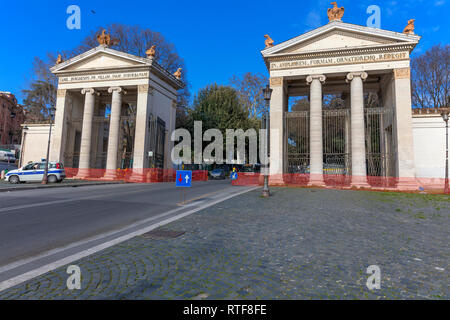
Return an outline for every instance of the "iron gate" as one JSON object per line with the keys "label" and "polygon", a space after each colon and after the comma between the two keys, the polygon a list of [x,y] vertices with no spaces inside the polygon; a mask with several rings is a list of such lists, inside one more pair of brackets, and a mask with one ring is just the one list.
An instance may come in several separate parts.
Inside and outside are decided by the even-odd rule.
{"label": "iron gate", "polygon": [[150,145],[149,150],[154,154],[150,159],[150,168],[164,168],[164,162],[166,131],[165,122],[159,117],[154,118],[151,114],[150,119],[150,126],[149,124],[150,132]]}
{"label": "iron gate", "polygon": [[371,185],[382,186],[388,186],[391,182],[387,179],[381,179],[379,178],[394,177],[395,175],[395,164],[394,143],[392,131],[393,119],[394,116],[391,108],[367,108],[364,110],[365,118],[366,162],[368,181]]}
{"label": "iron gate", "polygon": [[287,156],[286,162],[287,166],[286,171],[288,173],[309,173],[310,155],[310,151],[309,146],[310,142],[309,133],[310,130],[309,111],[298,111],[294,112],[285,112],[285,125],[286,135],[285,148]]}
{"label": "iron gate", "polygon": [[[350,184],[351,170],[351,114],[348,108],[330,109],[323,110],[323,159],[324,179],[327,184]],[[392,132],[393,114],[390,108],[364,108],[365,120],[366,160],[369,183],[373,185],[386,184],[386,180],[379,177],[393,177],[395,173],[394,145]],[[285,173],[309,173],[310,157],[310,118],[309,111],[285,112],[285,158],[286,164]]]}
{"label": "iron gate", "polygon": [[323,110],[323,143],[324,161],[323,166],[324,174],[341,175],[351,175],[350,148],[350,109],[332,109],[332,110]]}

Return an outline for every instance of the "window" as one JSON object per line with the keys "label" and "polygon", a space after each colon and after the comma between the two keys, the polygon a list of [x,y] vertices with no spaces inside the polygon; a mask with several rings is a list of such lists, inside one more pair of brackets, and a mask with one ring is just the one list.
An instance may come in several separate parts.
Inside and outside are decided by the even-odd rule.
{"label": "window", "polygon": [[27,165],[22,169],[24,170],[28,170],[26,171],[33,170],[34,170],[34,166],[37,164],[32,163]]}

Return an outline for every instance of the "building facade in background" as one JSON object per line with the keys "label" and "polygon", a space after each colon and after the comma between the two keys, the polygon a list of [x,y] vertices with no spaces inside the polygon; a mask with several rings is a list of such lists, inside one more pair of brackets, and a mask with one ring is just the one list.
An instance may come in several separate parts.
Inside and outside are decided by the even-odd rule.
{"label": "building facade in background", "polygon": [[17,103],[17,100],[13,93],[8,92],[4,92],[0,91],[0,147],[6,147],[11,148],[12,145],[20,145],[21,141],[21,132],[22,130],[21,125],[25,120],[24,112],[22,106]]}

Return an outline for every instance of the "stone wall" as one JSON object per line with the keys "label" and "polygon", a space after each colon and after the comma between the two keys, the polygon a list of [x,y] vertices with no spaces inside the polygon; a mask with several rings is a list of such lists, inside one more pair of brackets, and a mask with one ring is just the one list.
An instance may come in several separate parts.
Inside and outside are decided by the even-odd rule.
{"label": "stone wall", "polygon": [[416,169],[416,176],[419,178],[444,178],[445,172],[445,124],[439,112],[435,112],[432,111],[420,110],[422,112],[414,111],[412,119],[414,146],[414,153]]}
{"label": "stone wall", "polygon": [[[33,161],[39,161],[46,158],[49,130],[49,124],[25,124],[28,129],[24,130],[22,141],[22,154],[21,158],[22,162],[18,165],[22,166],[28,162]],[[50,161],[54,161],[54,159],[50,158]]]}

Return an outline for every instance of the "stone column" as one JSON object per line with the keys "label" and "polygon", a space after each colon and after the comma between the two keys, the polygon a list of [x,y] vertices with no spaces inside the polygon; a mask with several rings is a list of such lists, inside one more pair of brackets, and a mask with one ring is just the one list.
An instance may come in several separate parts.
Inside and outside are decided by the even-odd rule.
{"label": "stone column", "polygon": [[284,112],[286,112],[286,95],[284,85],[284,79],[281,77],[272,77],[270,80],[270,86],[273,91],[270,103],[270,172],[269,183],[272,185],[284,185],[284,180],[283,176],[285,156],[284,151]]}
{"label": "stone column", "polygon": [[122,97],[123,89],[120,87],[112,87],[108,89],[108,93],[112,93],[112,99],[110,121],[109,134],[107,156],[107,161],[105,178],[110,179],[116,178],[117,163],[118,153],[119,140],[120,126],[120,121],[122,102]]}
{"label": "stone column", "polygon": [[175,130],[176,124],[176,118],[177,102],[176,100],[172,100],[170,111],[170,115],[169,126],[167,129],[168,131],[166,135],[166,139],[165,158],[167,173],[170,175],[174,167],[174,164],[172,160],[172,151],[174,147],[174,143],[171,139],[172,132]]}
{"label": "stone column", "polygon": [[95,90],[91,88],[82,89],[81,93],[85,96],[85,100],[83,118],[81,138],[79,169],[77,177],[84,178],[89,176],[89,170],[91,167],[91,153],[92,131],[92,126],[95,103]]}
{"label": "stone column", "polygon": [[153,90],[149,85],[139,85],[138,90],[136,114],[135,136],[133,162],[133,173],[131,177],[132,180],[138,182],[145,182],[146,176],[148,170],[146,170],[149,166],[148,147],[149,149],[149,117],[150,115]]}
{"label": "stone column", "polygon": [[307,83],[310,85],[310,180],[309,185],[324,186],[323,173],[323,145],[322,100],[322,84],[326,79],[326,75],[311,75],[306,78]]}
{"label": "stone column", "polygon": [[347,74],[347,82],[350,82],[351,90],[351,148],[352,156],[351,154],[352,170],[352,186],[359,187],[369,187],[367,182],[366,161],[365,135],[364,114],[364,103],[363,82],[368,76],[366,72],[355,72]]}
{"label": "stone column", "polygon": [[50,152],[50,161],[62,162],[64,163],[65,159],[64,155],[66,143],[67,129],[68,129],[67,122],[68,113],[69,95],[68,91],[63,89],[57,89],[57,97],[54,124],[52,131],[51,143]]}
{"label": "stone column", "polygon": [[396,168],[398,180],[397,188],[401,190],[418,190],[419,184],[416,179],[414,156],[414,146],[412,130],[411,94],[410,67],[404,68],[394,69],[393,79],[394,95],[393,100],[395,108],[395,130],[394,134],[397,142],[396,154],[397,158],[397,168]]}

